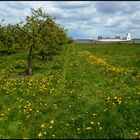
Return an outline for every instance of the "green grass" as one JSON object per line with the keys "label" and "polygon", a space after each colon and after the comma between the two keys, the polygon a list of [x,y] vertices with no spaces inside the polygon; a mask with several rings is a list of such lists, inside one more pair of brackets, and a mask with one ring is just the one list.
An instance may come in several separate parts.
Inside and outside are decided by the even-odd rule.
{"label": "green grass", "polygon": [[41,61],[35,54],[33,60],[34,76],[21,78],[16,76],[25,72],[26,65],[26,60],[27,52],[19,52],[15,54],[7,56],[1,56],[0,63],[0,138],[55,138],[69,138],[76,139],[89,138],[98,139],[102,138],[109,139],[113,138],[128,139],[140,138],[140,90],[140,48],[139,44],[71,44],[64,48],[60,55],[56,55],[53,61]]}

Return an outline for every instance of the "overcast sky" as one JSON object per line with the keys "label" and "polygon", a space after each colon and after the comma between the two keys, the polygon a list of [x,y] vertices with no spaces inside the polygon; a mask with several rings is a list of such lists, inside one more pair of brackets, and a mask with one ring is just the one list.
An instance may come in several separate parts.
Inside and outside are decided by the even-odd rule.
{"label": "overcast sky", "polygon": [[109,37],[114,37],[118,34],[121,38],[126,37],[126,33],[130,31],[132,38],[140,38],[140,1],[0,1],[0,20],[5,19],[5,23],[15,23],[19,21],[25,17],[25,16],[30,15],[30,8],[37,8],[42,7],[43,10],[47,13],[56,18],[56,22],[65,27],[68,31],[68,35],[74,39],[81,39],[85,38],[92,39],[96,39],[100,35],[106,37],[111,36]]}

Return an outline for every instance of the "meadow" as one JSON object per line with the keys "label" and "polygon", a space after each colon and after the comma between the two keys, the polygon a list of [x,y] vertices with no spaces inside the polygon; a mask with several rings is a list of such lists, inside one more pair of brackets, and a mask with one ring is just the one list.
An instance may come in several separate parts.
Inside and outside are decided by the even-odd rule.
{"label": "meadow", "polygon": [[19,51],[16,53],[9,55],[1,55],[0,58],[0,139],[18,138],[25,139],[40,139],[44,138],[49,139],[61,139],[65,138],[80,139],[86,138],[93,139],[133,139],[140,138],[140,60],[140,44],[119,43],[115,44],[76,44],[72,43],[63,47],[63,50],[60,55],[55,55],[54,59],[42,61],[36,54],[36,51],[33,55],[33,76],[23,76],[26,66],[27,51]]}

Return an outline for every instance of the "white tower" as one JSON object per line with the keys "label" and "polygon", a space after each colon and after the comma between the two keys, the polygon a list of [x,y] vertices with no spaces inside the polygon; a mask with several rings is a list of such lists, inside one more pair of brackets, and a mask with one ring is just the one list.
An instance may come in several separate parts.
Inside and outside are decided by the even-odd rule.
{"label": "white tower", "polygon": [[131,40],[131,36],[130,35],[132,34],[128,33],[127,34],[127,40]]}

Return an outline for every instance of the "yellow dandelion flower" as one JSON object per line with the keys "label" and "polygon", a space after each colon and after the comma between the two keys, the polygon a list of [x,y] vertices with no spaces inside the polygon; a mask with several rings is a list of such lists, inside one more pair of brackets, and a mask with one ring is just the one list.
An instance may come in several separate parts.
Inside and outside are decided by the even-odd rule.
{"label": "yellow dandelion flower", "polygon": [[44,124],[42,124],[41,127],[44,128]]}
{"label": "yellow dandelion flower", "polygon": [[38,135],[38,137],[42,137],[43,135],[41,131]]}
{"label": "yellow dandelion flower", "polygon": [[4,116],[4,114],[1,114],[1,116]]}
{"label": "yellow dandelion flower", "polygon": [[54,123],[54,119],[53,121],[52,119],[50,123]]}
{"label": "yellow dandelion flower", "polygon": [[118,100],[118,102],[120,105],[122,101],[120,100]]}
{"label": "yellow dandelion flower", "polygon": [[30,116],[31,115],[27,115],[26,119],[27,117],[27,120]]}
{"label": "yellow dandelion flower", "polygon": [[92,129],[92,127],[86,127],[86,130],[88,130]]}
{"label": "yellow dandelion flower", "polygon": [[92,114],[93,116],[97,116],[97,114],[95,113]]}
{"label": "yellow dandelion flower", "polygon": [[138,134],[138,132],[136,132],[133,134],[137,136]]}
{"label": "yellow dandelion flower", "polygon": [[111,97],[107,97],[107,100],[111,99],[109,98]]}
{"label": "yellow dandelion flower", "polygon": [[115,96],[114,99],[115,99],[119,98]]}
{"label": "yellow dandelion flower", "polygon": [[100,131],[102,128],[103,127],[99,127]]}
{"label": "yellow dandelion flower", "polygon": [[77,131],[81,130],[79,129],[81,128],[77,128]]}
{"label": "yellow dandelion flower", "polygon": [[103,112],[107,111],[107,109],[106,107],[103,111],[105,111]]}
{"label": "yellow dandelion flower", "polygon": [[12,109],[8,108],[8,112],[9,111]]}
{"label": "yellow dandelion flower", "polygon": [[117,105],[113,102],[112,104],[115,106]]}

